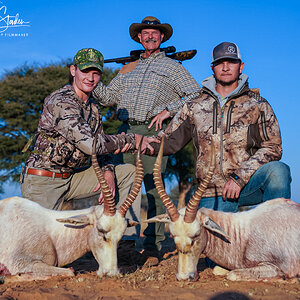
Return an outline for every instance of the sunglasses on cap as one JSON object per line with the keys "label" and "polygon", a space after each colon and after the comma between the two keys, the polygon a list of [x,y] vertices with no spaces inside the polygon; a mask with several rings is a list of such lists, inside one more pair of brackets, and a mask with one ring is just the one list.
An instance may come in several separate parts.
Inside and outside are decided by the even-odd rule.
{"label": "sunglasses on cap", "polygon": [[160,24],[160,22],[155,20],[153,21],[146,20],[141,22],[143,23],[141,24],[152,25],[156,25]]}

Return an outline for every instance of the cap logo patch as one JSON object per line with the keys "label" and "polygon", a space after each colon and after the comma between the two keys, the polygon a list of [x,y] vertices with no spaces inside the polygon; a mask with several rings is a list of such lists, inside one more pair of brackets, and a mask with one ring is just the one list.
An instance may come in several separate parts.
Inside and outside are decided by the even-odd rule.
{"label": "cap logo patch", "polygon": [[227,48],[228,52],[233,53],[235,53],[235,47],[233,46],[228,46],[228,50]]}
{"label": "cap logo patch", "polygon": [[98,60],[98,58],[93,51],[90,50],[87,56],[87,57],[90,61],[97,62]]}

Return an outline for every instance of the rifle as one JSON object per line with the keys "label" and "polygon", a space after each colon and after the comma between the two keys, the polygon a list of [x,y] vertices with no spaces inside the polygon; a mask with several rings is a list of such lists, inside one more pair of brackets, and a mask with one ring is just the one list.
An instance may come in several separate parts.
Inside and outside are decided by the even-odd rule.
{"label": "rifle", "polygon": [[[196,55],[197,51],[198,50],[191,50],[176,52],[175,53],[176,49],[174,46],[170,46],[165,48],[161,48],[161,51],[164,51],[166,54],[166,56],[179,61],[180,63],[185,60],[191,59]],[[141,54],[145,52],[144,50],[133,50],[130,52],[130,56],[117,58],[109,59],[104,60],[104,63],[113,63],[111,62],[122,63],[123,65],[126,63],[135,61],[139,58]]]}

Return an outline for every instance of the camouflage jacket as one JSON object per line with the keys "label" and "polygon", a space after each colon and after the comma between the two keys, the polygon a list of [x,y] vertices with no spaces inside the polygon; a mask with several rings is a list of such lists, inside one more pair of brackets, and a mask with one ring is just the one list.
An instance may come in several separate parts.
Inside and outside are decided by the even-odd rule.
{"label": "camouflage jacket", "polygon": [[44,169],[56,172],[73,172],[76,168],[80,168],[87,165],[92,152],[92,146],[97,129],[101,126],[97,138],[97,152],[102,170],[113,170],[110,155],[106,155],[123,146],[127,143],[131,143],[133,150],[135,146],[135,138],[134,134],[120,135],[105,135],[102,126],[102,120],[97,105],[90,99],[85,103],[77,96],[71,85],[67,85],[62,88],[54,92],[45,99],[43,110],[38,126],[36,139],[34,149],[26,162],[26,166],[31,167]]}
{"label": "camouflage jacket", "polygon": [[[230,177],[234,180],[242,187],[247,184],[250,178],[259,167],[271,161],[280,160],[282,153],[280,129],[275,115],[271,107],[267,101],[259,95],[258,90],[249,90],[247,81],[238,93],[229,98],[222,109],[218,100],[214,93],[204,87],[201,91],[200,97],[185,104],[181,110],[177,113],[165,131],[166,137],[166,142],[164,150],[164,155],[169,155],[177,152],[192,139],[194,147],[194,152],[196,159],[196,176],[200,182],[204,179],[209,167],[211,154],[211,137],[213,137],[216,153],[216,168],[211,182],[203,197],[221,196],[223,188],[225,183]],[[152,143],[156,153],[157,153],[159,145]]]}

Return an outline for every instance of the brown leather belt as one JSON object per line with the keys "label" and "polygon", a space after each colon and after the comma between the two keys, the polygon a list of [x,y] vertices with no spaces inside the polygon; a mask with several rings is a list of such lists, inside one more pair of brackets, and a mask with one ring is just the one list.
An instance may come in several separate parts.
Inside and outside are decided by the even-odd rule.
{"label": "brown leather belt", "polygon": [[46,170],[30,168],[26,168],[25,170],[25,174],[35,175],[42,176],[50,177],[55,178],[63,178],[65,179],[69,177],[73,173],[57,173]]}

